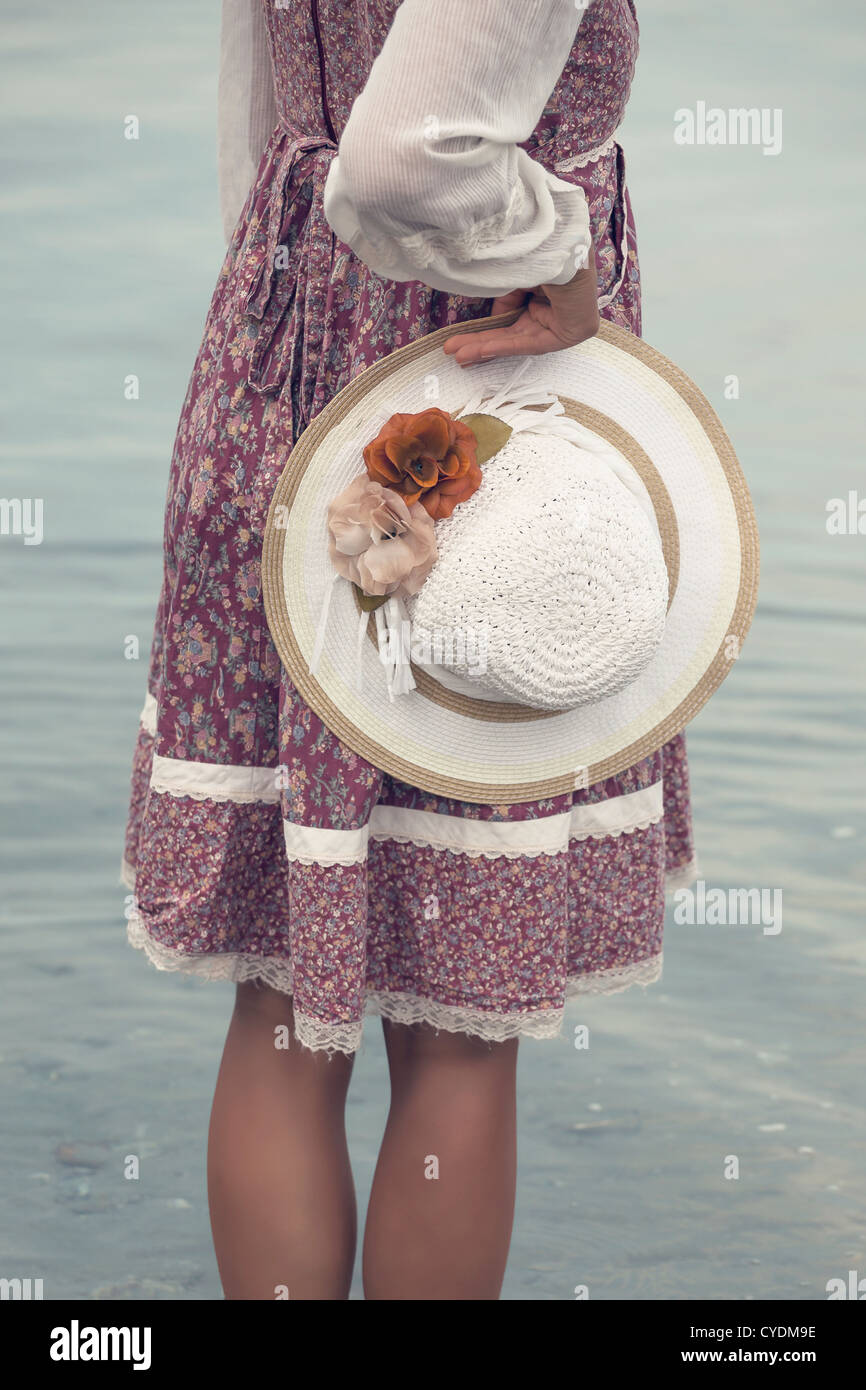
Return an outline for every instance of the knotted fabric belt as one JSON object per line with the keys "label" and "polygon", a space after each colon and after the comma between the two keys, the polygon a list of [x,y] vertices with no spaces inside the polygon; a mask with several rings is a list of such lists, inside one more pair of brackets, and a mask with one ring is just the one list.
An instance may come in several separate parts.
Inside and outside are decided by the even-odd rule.
{"label": "knotted fabric belt", "polygon": [[[306,297],[307,251],[309,244],[309,213],[315,201],[315,182],[323,182],[337,145],[325,135],[302,136],[289,133],[287,142],[273,173],[265,217],[266,229],[264,255],[245,300],[245,312],[259,324],[250,359],[248,381],[250,388],[259,393],[280,391],[294,353],[299,328],[304,333],[298,312]],[[302,217],[291,216],[295,203],[302,199],[305,205]],[[286,313],[296,322],[286,324],[275,343]],[[313,156],[307,172],[299,167],[308,156]]]}
{"label": "knotted fabric belt", "polygon": [[[321,209],[324,184],[337,144],[326,135],[305,135],[284,127],[285,145],[273,171],[264,218],[265,250],[244,301],[245,312],[258,326],[249,361],[248,384],[256,393],[278,393],[291,376],[291,409],[299,430],[305,426],[325,333],[321,312],[327,285],[318,283],[329,269],[322,257],[323,244],[334,237]],[[547,167],[561,173],[602,163],[616,165],[622,156],[612,136],[592,150],[576,153],[568,141],[553,141],[533,152]],[[625,270],[625,249],[622,245],[621,272],[614,288],[600,300],[604,305],[617,293]],[[320,312],[310,311],[313,302]],[[624,239],[624,226],[617,237]]]}

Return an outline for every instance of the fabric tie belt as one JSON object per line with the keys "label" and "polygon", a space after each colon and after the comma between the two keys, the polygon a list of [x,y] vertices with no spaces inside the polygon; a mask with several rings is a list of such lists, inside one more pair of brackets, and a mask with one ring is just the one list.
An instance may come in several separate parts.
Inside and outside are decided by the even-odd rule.
{"label": "fabric tie belt", "polygon": [[[308,213],[316,196],[310,178],[294,179],[301,161],[310,154],[323,156],[314,161],[311,172],[313,179],[324,178],[337,145],[327,136],[290,134],[273,172],[264,221],[266,229],[264,255],[244,301],[246,314],[259,323],[250,358],[248,381],[250,388],[258,393],[278,392],[286,378],[299,334],[303,338],[304,326],[297,311],[306,298],[306,277],[305,250],[309,245]],[[275,339],[283,319],[293,305],[295,323],[287,326],[276,346]],[[305,204],[301,217],[290,216],[295,204],[302,197]],[[309,325],[314,331],[319,325]]]}
{"label": "fabric tie belt", "polygon": [[[291,380],[289,407],[299,432],[307,423],[326,330],[323,311],[331,262],[324,248],[333,242],[333,234],[323,215],[321,193],[337,144],[326,135],[305,135],[283,128],[280,136],[286,143],[274,166],[264,214],[264,252],[244,301],[245,312],[258,326],[249,361],[248,384],[255,393],[279,393],[289,375]],[[561,172],[610,161],[614,167],[623,160],[612,136],[596,148],[575,155],[567,142],[553,142],[532,153],[544,156],[545,166]],[[626,267],[625,216],[616,239],[622,242],[618,280],[600,300],[601,306],[609,302],[619,290]],[[300,176],[300,166],[308,156],[313,156]],[[624,168],[618,181],[624,184]],[[605,218],[611,215],[607,204]]]}

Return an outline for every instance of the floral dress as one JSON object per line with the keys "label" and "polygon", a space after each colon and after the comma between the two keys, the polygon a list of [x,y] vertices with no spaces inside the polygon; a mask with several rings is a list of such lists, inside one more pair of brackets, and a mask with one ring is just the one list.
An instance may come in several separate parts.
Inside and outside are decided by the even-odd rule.
{"label": "floral dress", "polygon": [[[495,1039],[556,1036],[569,996],[649,983],[661,973],[665,883],[694,876],[687,765],[682,735],[617,777],[554,799],[509,805],[484,805],[440,798],[384,775],[333,736],[288,682],[267,629],[262,603],[261,540],[272,491],[298,437],[329,399],[370,363],[441,326],[488,315],[491,303],[375,276],[332,231],[323,214],[322,191],[339,136],[397,9],[398,0],[263,0],[278,115],[222,265],[181,414],[172,461],[164,533],[165,568],[134,765],[124,870],[129,938],[158,967],[237,981],[258,980],[293,996],[296,1036],[305,1047],[351,1053],[359,1047],[365,1013]],[[627,101],[637,50],[637,22],[631,0],[592,0],[542,118],[523,147],[536,161],[585,190],[596,252],[602,317],[640,333],[640,279],[623,153],[614,137]],[[568,852],[541,851],[533,822],[570,812]],[[363,856],[329,852],[328,832],[368,829]]]}

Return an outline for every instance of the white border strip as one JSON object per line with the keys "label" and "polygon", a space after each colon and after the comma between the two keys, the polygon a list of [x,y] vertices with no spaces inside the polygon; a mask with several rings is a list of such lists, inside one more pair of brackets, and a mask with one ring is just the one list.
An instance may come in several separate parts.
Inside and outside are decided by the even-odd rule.
{"label": "white border strip", "polygon": [[566,852],[570,841],[616,836],[645,828],[659,821],[663,814],[662,785],[660,781],[646,788],[596,803],[575,805],[570,812],[528,820],[505,822],[464,818],[382,805],[373,808],[369,832],[374,840],[391,840],[476,856],[499,857],[522,857]]}
{"label": "white border strip", "polygon": [[664,814],[663,797],[663,782],[659,780],[648,787],[593,803],[573,805],[571,813],[570,839],[596,838],[609,835],[616,836],[645,828],[661,820]]}
{"label": "white border strip", "polygon": [[366,859],[369,836],[369,826],[351,830],[342,830],[306,827],[284,820],[284,836],[287,856],[290,861],[326,865],[340,864],[347,865],[361,863]]}
{"label": "white border strip", "polygon": [[615,133],[600,145],[580,154],[566,158],[554,164],[554,173],[570,172],[578,168],[583,168],[610,153],[616,147]]}
{"label": "white border strip", "polygon": [[389,805],[375,805],[371,818],[371,835],[374,840],[387,840],[462,853],[472,856],[516,856],[560,853],[567,849],[570,814],[566,813],[529,820],[505,822],[465,818],[402,808]]}
{"label": "white border strip", "polygon": [[[633,833],[660,821],[663,815],[663,787],[661,780],[643,789],[591,803],[575,804],[569,812],[522,821],[483,820],[376,804],[367,825],[349,830],[308,827],[284,820],[286,855],[292,861],[326,864],[354,864],[365,860],[369,840],[402,842],[474,856],[519,857],[566,852],[571,841]],[[220,802],[279,804],[281,769],[217,764],[154,756],[151,791],[197,800],[208,799]]]}
{"label": "white border strip", "polygon": [[223,802],[229,801],[240,803],[263,802],[276,804],[280,802],[279,767],[264,767],[216,764],[154,755],[150,787],[152,791],[199,800],[206,799]]}

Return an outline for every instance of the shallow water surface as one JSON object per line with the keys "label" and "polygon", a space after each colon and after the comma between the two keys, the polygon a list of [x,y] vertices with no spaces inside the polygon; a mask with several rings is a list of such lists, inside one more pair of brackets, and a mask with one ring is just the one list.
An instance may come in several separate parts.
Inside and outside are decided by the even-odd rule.
{"label": "shallow water surface", "polygon": [[[827,534],[826,501],[862,486],[862,197],[851,167],[862,144],[863,27],[860,4],[737,0],[721,8],[667,0],[642,7],[642,53],[624,134],[645,284],[645,336],[693,375],[729,428],[753,491],[762,532],[763,574],[760,610],[739,667],[689,730],[698,848],[707,885],[782,890],[782,928],[668,925],[664,980],[647,990],[573,1004],[560,1041],[522,1044],[520,1197],[505,1299],[570,1300],[580,1284],[596,1299],[823,1299],[828,1279],[866,1268],[863,1077],[866,869],[863,797],[865,536]],[[204,1135],[232,987],[157,973],[125,944],[119,863],[129,767],[159,579],[162,510],[173,431],[221,254],[214,153],[217,5],[96,0],[85,6],[8,4],[4,118],[16,120],[2,187],[7,228],[1,495],[45,498],[44,544],[0,537],[3,591],[0,750],[4,877],[0,1275],[44,1278],[46,1298],[216,1299],[221,1296],[209,1239],[204,1183]],[[698,102],[783,109],[783,149],[675,146],[672,113]],[[369,1021],[348,1108],[360,1201],[365,1200],[386,1108],[386,1068],[378,1025]],[[123,1158],[140,1155],[140,1179],[124,1180]],[[139,375],[140,400],[124,400],[124,378]],[[141,139],[122,138],[127,115],[140,117]],[[589,1025],[589,1049],[572,1045],[576,1025]],[[139,637],[140,660],[124,658],[128,636]],[[740,380],[737,400],[723,395],[731,374]],[[739,1159],[739,1178],[724,1177],[731,1155]]]}

